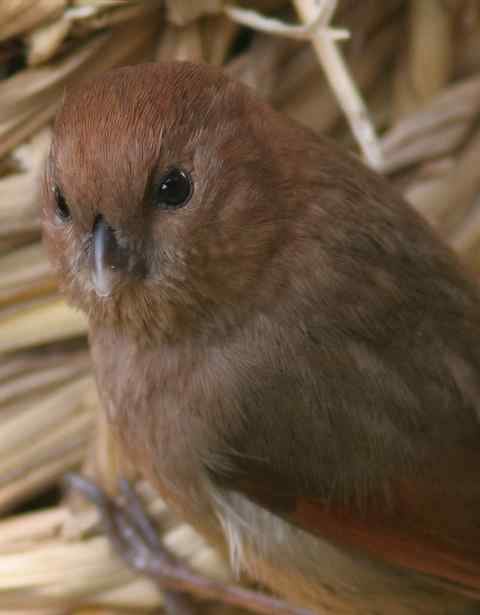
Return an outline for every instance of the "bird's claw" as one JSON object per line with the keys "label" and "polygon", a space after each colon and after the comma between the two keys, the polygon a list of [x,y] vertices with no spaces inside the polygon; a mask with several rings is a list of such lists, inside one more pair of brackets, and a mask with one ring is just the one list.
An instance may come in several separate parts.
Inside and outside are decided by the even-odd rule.
{"label": "bird's claw", "polygon": [[141,501],[127,480],[122,479],[119,483],[121,498],[113,499],[106,495],[93,481],[75,473],[68,473],[65,478],[65,484],[80,492],[95,505],[100,514],[106,533],[117,553],[135,570],[154,578],[164,588],[166,608],[177,615],[192,615],[195,609],[185,592],[205,599],[214,600],[248,609],[260,613],[275,613],[279,615],[315,615],[312,611],[302,608],[296,608],[277,598],[241,587],[226,585],[196,574],[174,559],[163,546],[154,526],[144,511]]}
{"label": "bird's claw", "polygon": [[[174,562],[173,558],[164,549],[152,522],[146,514],[140,499],[128,480],[122,478],[119,482],[119,487],[121,498],[115,499],[111,498],[93,481],[77,473],[67,473],[64,478],[65,485],[82,493],[97,509],[107,536],[115,551],[131,568],[140,573],[147,574],[158,578],[162,564],[168,565]],[[173,590],[164,590],[164,606],[171,615],[194,615],[196,610],[189,596],[181,592]]]}
{"label": "bird's claw", "polygon": [[151,574],[157,573],[159,565],[158,559],[163,559],[166,564],[174,562],[164,549],[153,524],[145,513],[139,497],[126,479],[120,479],[119,484],[121,498],[111,498],[90,479],[75,473],[70,473],[65,476],[64,481],[66,485],[82,493],[97,509],[100,515],[103,527],[113,547],[122,559],[135,570],[142,573]]}

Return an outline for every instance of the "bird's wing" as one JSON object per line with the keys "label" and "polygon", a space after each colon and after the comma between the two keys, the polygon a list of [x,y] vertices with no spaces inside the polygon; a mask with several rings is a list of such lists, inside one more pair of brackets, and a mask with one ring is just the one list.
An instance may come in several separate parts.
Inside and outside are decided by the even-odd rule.
{"label": "bird's wing", "polygon": [[[480,313],[478,288],[466,277],[450,255],[402,203],[389,196],[390,205],[381,208],[353,205],[355,194],[347,198],[341,233],[336,224],[313,224],[299,244],[297,258],[304,256],[308,280],[272,305],[269,322],[249,337],[247,355],[237,359],[237,413],[242,419],[238,430],[225,429],[222,466],[215,477],[226,489],[238,491],[265,508],[309,532],[384,561],[420,572],[480,595]],[[385,222],[390,215],[397,225],[396,232],[379,233],[373,220],[361,224],[361,216],[377,216]],[[333,256],[329,261],[320,250],[327,242]]]}
{"label": "bird's wing", "polygon": [[432,577],[433,581],[448,585],[452,590],[480,598],[480,497],[477,489],[472,493],[461,484],[450,493],[446,488],[440,472],[450,471],[453,478],[461,476],[461,482],[468,485],[469,480],[478,482],[479,455],[473,455],[470,460],[463,458],[464,467],[450,468],[439,460],[439,477],[427,483],[415,479],[392,482],[388,485],[389,498],[373,495],[363,503],[362,511],[345,503],[329,502],[306,490],[291,488],[285,485],[277,472],[252,460],[242,462],[242,474],[229,473],[227,480],[220,480],[228,490],[239,492],[257,504],[303,530],[355,552]]}
{"label": "bird's wing", "polygon": [[[281,375],[277,383],[267,387],[259,374],[257,394],[248,397],[256,400],[255,417],[243,421],[249,433],[225,446],[225,451],[235,451],[214,478],[223,487],[243,494],[256,503],[306,531],[345,547],[389,563],[428,575],[464,593],[480,595],[480,432],[477,415],[480,402],[473,387],[460,377],[454,378],[450,369],[441,370],[439,365],[422,368],[417,364],[423,353],[404,354],[403,365],[390,366],[402,373],[402,382],[419,395],[405,398],[402,406],[394,377],[378,377],[379,362],[370,361],[371,369],[356,371],[349,361],[346,346],[335,356],[331,353],[328,361],[323,361],[322,382],[313,386],[306,376],[303,383],[288,381],[295,378],[295,368]],[[320,405],[323,398],[337,400],[326,425]],[[433,349],[424,354],[431,363],[443,361],[443,355]],[[275,412],[261,412],[263,388]],[[345,477],[343,485],[327,494],[330,475],[332,485]],[[315,394],[319,399],[317,408],[312,410]],[[304,401],[294,401],[300,390]],[[296,430],[302,422],[310,427]],[[315,391],[308,400],[308,391],[316,387]],[[299,370],[304,374],[308,371],[303,364]],[[245,407],[245,417],[253,409]],[[369,423],[363,419],[371,412]],[[370,441],[365,435],[370,430]]]}
{"label": "bird's wing", "polygon": [[308,494],[282,494],[281,498],[272,493],[273,479],[264,483],[258,480],[258,474],[252,474],[250,479],[230,484],[257,504],[280,516],[299,528],[328,540],[337,545],[388,563],[427,575],[461,593],[480,597],[480,523],[471,517],[474,510],[479,511],[478,499],[472,511],[467,508],[469,503],[420,482],[390,484],[395,493],[395,510],[389,509],[374,498],[361,513],[348,506],[325,502]]}

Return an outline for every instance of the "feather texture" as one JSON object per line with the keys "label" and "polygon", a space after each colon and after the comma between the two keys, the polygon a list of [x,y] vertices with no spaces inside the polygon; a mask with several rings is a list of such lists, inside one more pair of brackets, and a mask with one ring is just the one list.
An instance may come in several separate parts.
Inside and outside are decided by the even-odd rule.
{"label": "feather texture", "polygon": [[[67,94],[56,121],[54,142],[45,178],[43,216],[47,245],[68,298],[89,315],[91,343],[100,395],[126,451],[176,510],[218,545],[225,534],[234,563],[300,604],[342,613],[405,615],[474,613],[480,587],[480,298],[476,283],[453,254],[387,183],[342,149],[280,115],[246,89],[212,68],[178,63],[117,69]],[[121,248],[124,262],[142,262],[142,268],[118,268],[116,290],[105,297],[97,294],[91,280],[95,252],[99,216],[112,250]],[[192,180],[192,199],[179,210],[158,211],[152,197],[157,182],[171,166],[183,168]],[[58,222],[53,187],[61,192],[71,214],[69,221]]]}

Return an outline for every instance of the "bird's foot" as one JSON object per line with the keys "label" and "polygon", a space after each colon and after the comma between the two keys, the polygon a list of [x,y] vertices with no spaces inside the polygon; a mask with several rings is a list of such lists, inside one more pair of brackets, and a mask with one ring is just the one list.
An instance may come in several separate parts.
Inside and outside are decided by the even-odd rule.
{"label": "bird's foot", "polygon": [[170,613],[177,615],[190,615],[195,609],[187,594],[240,607],[259,613],[275,613],[275,615],[315,615],[312,611],[291,606],[286,602],[264,594],[237,586],[224,584],[193,573],[184,565],[175,560],[162,544],[154,526],[147,516],[137,495],[128,482],[123,479],[119,483],[122,501],[108,497],[94,482],[78,474],[71,473],[65,477],[66,484],[85,495],[98,509],[107,535],[114,549],[131,568],[154,579],[165,592],[165,606]]}

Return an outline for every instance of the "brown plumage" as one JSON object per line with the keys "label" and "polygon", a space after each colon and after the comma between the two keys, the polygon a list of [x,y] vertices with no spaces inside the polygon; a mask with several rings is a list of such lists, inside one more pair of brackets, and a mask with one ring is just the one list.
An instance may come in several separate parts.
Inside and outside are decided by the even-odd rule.
{"label": "brown plumage", "polygon": [[219,545],[225,535],[233,562],[298,604],[350,614],[470,613],[480,595],[480,295],[475,283],[448,248],[387,183],[347,153],[271,109],[242,86],[209,67],[174,63],[116,69],[68,92],[56,120],[43,194],[43,220],[47,245],[67,297],[89,315],[91,344],[100,394],[107,414],[128,453],[175,509]]}

